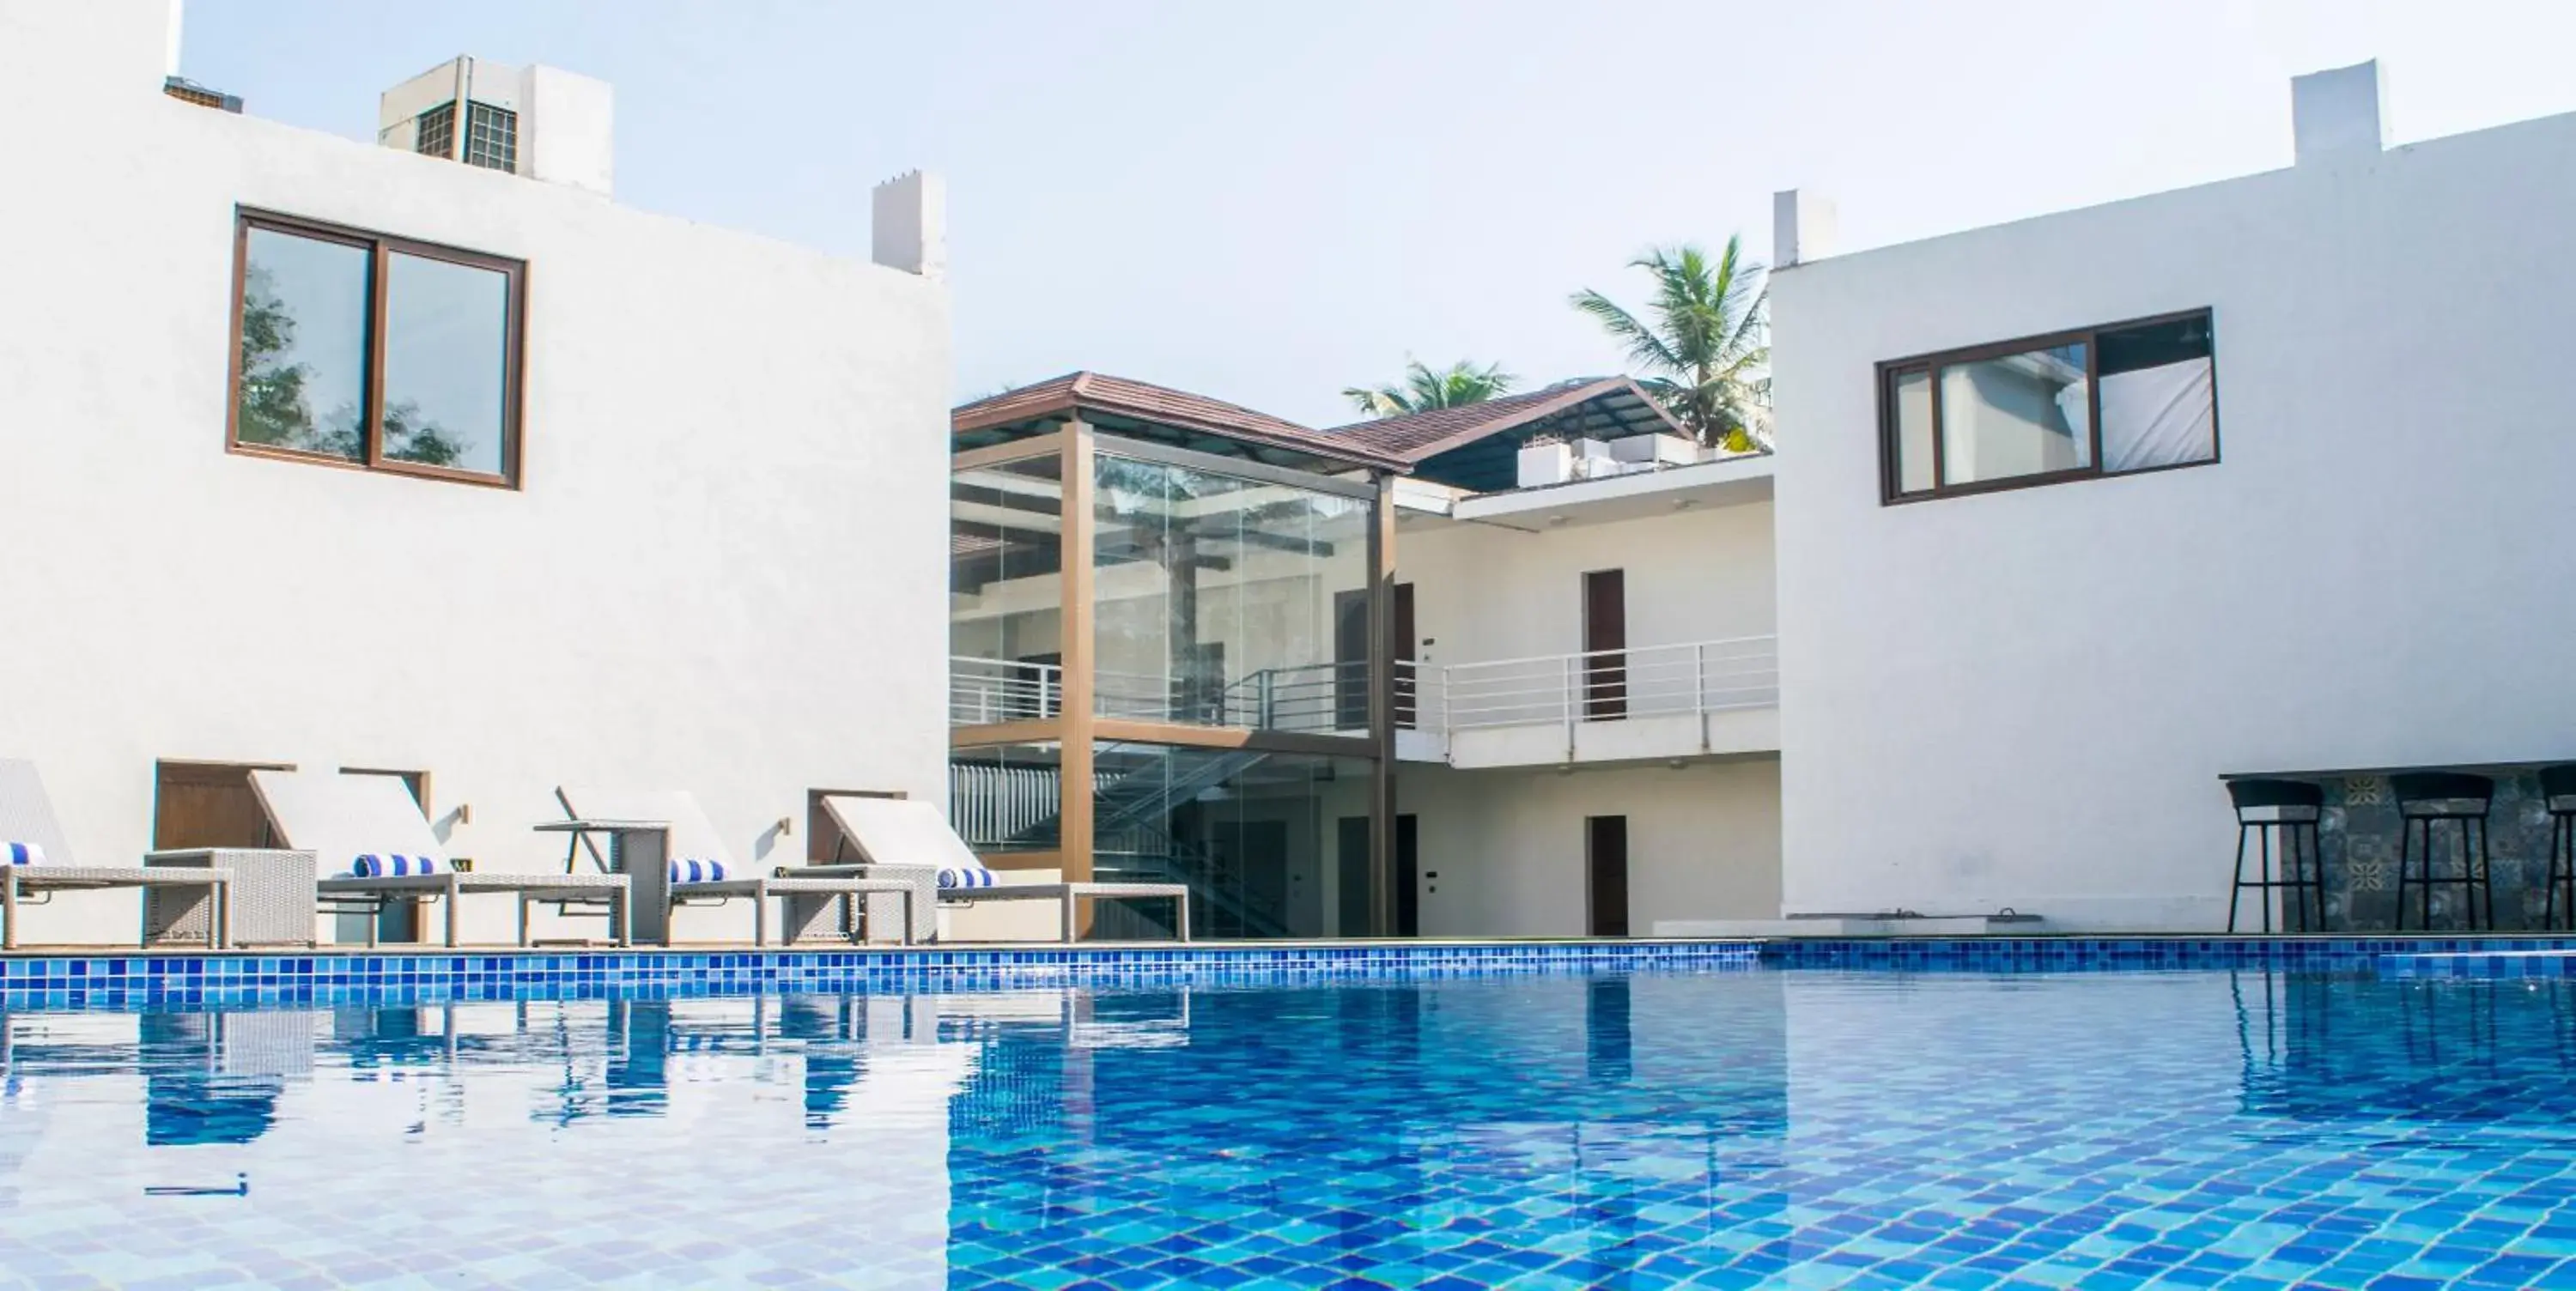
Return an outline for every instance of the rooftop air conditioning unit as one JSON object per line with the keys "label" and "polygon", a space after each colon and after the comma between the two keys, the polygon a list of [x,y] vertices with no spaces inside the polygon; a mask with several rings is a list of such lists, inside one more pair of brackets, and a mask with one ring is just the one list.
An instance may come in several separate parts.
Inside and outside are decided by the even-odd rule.
{"label": "rooftop air conditioning unit", "polygon": [[1518,451],[1517,487],[1532,488],[1564,483],[1573,477],[1574,453],[1572,446],[1562,442],[1524,444]]}
{"label": "rooftop air conditioning unit", "polygon": [[1688,437],[1663,433],[1653,433],[1633,436],[1611,441],[1608,446],[1612,457],[1622,462],[1640,464],[1649,469],[1657,467],[1688,464],[1696,459],[1696,447]]}
{"label": "rooftop air conditioning unit", "polygon": [[517,67],[461,56],[391,88],[379,98],[379,143],[386,147],[605,193],[611,190],[612,93],[607,83],[544,66]]}

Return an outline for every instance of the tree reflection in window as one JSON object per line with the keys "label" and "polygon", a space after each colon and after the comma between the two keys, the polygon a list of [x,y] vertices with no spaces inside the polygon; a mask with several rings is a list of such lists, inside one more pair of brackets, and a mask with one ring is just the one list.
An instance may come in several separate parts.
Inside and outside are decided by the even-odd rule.
{"label": "tree reflection in window", "polygon": [[[509,316],[516,293],[516,263],[455,260],[390,247],[392,240],[279,228],[245,219],[238,325],[239,346],[233,436],[238,444],[372,465],[399,463],[508,479],[515,420],[511,383],[517,339]],[[372,445],[368,414],[371,392],[381,390],[382,410]],[[441,274],[448,285],[442,294],[404,286],[432,281]],[[396,300],[379,302],[392,264]],[[383,345],[369,331],[376,318],[388,318]],[[473,424],[461,430],[448,420],[456,414]]]}

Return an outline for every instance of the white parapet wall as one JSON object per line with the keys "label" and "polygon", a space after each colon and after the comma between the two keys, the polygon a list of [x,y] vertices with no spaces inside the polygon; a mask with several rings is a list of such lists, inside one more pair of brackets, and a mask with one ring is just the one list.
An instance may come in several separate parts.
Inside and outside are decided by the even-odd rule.
{"label": "white parapet wall", "polygon": [[[766,866],[804,859],[808,790],[892,790],[943,799],[948,302],[943,284],[921,275],[615,206],[583,188],[502,174],[190,105],[163,95],[171,6],[164,0],[0,0],[0,115],[23,124],[11,160],[20,179],[0,260],[12,307],[0,325],[0,754],[38,761],[81,861],[132,864],[153,841],[158,760],[426,771],[446,847],[488,869],[560,868],[563,845],[532,833],[559,782],[694,790],[742,863]],[[517,487],[490,487],[227,452],[238,208],[282,213],[526,262],[523,452]],[[131,940],[134,896],[71,895],[28,915],[35,942]],[[682,939],[748,938],[751,914],[742,904],[683,912]],[[468,939],[506,939],[510,901],[468,903]]]}
{"label": "white parapet wall", "polygon": [[[2576,757],[2576,686],[2564,645],[2576,632],[2576,436],[2568,433],[2567,338],[2576,335],[2576,223],[2576,116],[2554,117],[2381,151],[2372,68],[2301,82],[2296,168],[1796,266],[1774,276],[1776,406],[1784,431],[1778,482],[1786,909],[1790,912],[2021,910],[2059,929],[2211,930],[2224,926],[2235,832],[2221,773]],[[2219,461],[2181,469],[1883,506],[1875,365],[1911,356],[2203,308],[2213,317]]]}

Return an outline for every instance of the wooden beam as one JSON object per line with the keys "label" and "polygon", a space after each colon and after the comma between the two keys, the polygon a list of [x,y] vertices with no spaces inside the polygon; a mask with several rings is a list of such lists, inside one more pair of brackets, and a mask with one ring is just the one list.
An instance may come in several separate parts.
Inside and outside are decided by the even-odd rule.
{"label": "wooden beam", "polygon": [[1061,586],[1060,633],[1062,708],[1055,726],[1059,735],[1060,844],[1062,877],[1065,882],[1090,882],[1094,873],[1094,743],[1095,739],[1094,488],[1095,434],[1088,424],[1074,419],[1062,434]]}
{"label": "wooden beam", "polygon": [[1396,757],[1396,726],[1393,687],[1396,646],[1394,635],[1394,587],[1396,564],[1396,532],[1395,475],[1379,474],[1370,517],[1367,553],[1369,603],[1368,704],[1370,735],[1375,751],[1371,772],[1370,831],[1371,929],[1378,936],[1395,935]]}
{"label": "wooden beam", "polygon": [[1371,758],[1377,756],[1378,743],[1374,738],[1230,727],[1221,727],[1114,718],[1098,718],[1092,726],[1095,739],[1205,749],[1312,754],[1341,758]]}
{"label": "wooden beam", "polygon": [[[1065,723],[1056,719],[1027,719],[1018,721],[951,727],[949,740],[950,748],[957,749],[1041,743],[1061,740]],[[1066,706],[1069,711],[1071,686],[1069,676],[1065,684]]]}

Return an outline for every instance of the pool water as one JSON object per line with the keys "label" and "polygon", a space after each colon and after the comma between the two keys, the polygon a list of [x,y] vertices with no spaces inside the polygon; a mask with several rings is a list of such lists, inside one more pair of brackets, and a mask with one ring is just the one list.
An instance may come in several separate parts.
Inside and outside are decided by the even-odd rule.
{"label": "pool water", "polygon": [[1678,970],[1263,988],[1067,989],[148,1013],[9,1011],[0,1088],[0,1287],[1145,1287],[2265,1287],[2576,1287],[2576,984],[2227,972],[2012,974]]}

